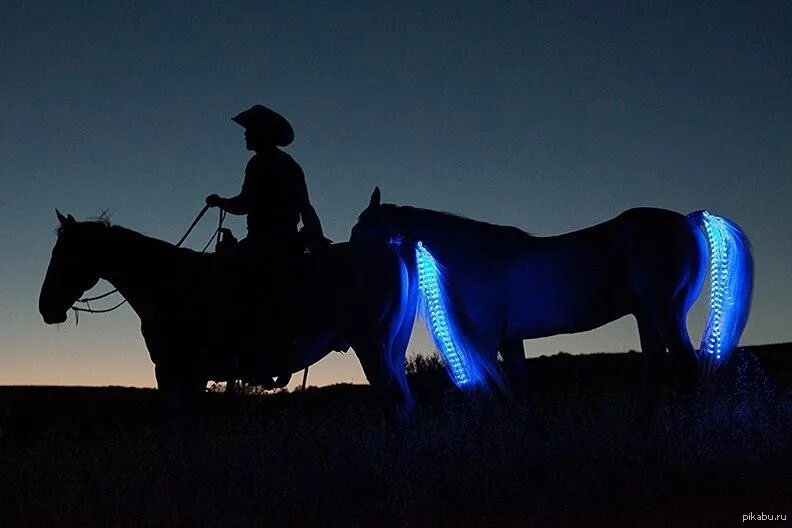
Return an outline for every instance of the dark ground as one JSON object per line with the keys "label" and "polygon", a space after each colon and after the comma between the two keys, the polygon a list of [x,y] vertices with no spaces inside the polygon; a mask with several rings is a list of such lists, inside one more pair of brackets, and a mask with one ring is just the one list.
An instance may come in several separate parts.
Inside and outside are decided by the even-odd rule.
{"label": "dark ground", "polygon": [[340,385],[301,392],[231,398],[209,393],[202,407],[202,433],[188,448],[174,447],[167,434],[156,390],[116,388],[0,387],[0,526],[166,526],[199,525],[254,526],[530,526],[545,525],[732,526],[749,513],[792,515],[792,345],[756,347],[738,355],[736,380],[727,372],[719,384],[687,394],[666,387],[650,419],[641,416],[642,360],[640,354],[564,355],[529,360],[531,404],[455,393],[432,363],[419,365],[411,380],[419,404],[410,423],[396,429],[386,427],[368,386]]}

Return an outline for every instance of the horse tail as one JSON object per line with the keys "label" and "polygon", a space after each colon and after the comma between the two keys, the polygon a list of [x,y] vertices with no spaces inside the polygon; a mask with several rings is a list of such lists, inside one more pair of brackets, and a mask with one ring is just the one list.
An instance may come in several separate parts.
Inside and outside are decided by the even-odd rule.
{"label": "horse tail", "polygon": [[400,326],[393,345],[399,350],[403,350],[405,355],[415,322],[417,314],[419,301],[418,274],[416,267],[416,257],[413,251],[400,251],[399,254],[405,266],[407,275],[405,283],[404,306],[404,312]]}
{"label": "horse tail", "polygon": [[415,267],[417,271],[418,301],[421,315],[455,385],[461,388],[472,388],[486,385],[489,380],[499,381],[497,369],[486,361],[475,347],[473,338],[475,331],[460,300],[449,287],[449,282],[443,268],[420,240],[415,247]]}
{"label": "horse tail", "polygon": [[717,216],[705,211],[695,211],[687,217],[705,232],[709,248],[710,282],[709,314],[700,348],[703,359],[714,360],[716,365],[726,358],[736,347],[747,322],[750,309],[753,285],[753,260],[748,239],[738,225],[726,218]]}
{"label": "horse tail", "polygon": [[413,403],[406,377],[406,355],[407,347],[414,323],[415,317],[415,311],[410,302],[411,274],[408,266],[397,252],[393,252],[399,269],[399,305],[389,344],[388,363],[403,392],[404,402],[407,408],[412,407]]}

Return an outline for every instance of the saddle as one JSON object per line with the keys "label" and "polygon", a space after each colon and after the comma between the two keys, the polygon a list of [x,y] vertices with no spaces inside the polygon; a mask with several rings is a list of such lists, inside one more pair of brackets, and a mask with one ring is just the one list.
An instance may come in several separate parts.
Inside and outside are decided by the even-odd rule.
{"label": "saddle", "polygon": [[[275,282],[277,286],[284,286],[282,279],[298,279],[301,284],[310,283],[322,269],[326,252],[333,244],[326,237],[323,244],[310,247],[306,243],[306,238],[302,231],[298,235],[296,243],[279,246],[274,244],[248,243],[247,239],[240,241],[236,239],[229,228],[221,228],[215,250],[215,255],[218,260],[217,270],[222,274],[230,275],[242,272],[242,276],[235,275],[234,278],[248,283],[247,287],[254,287],[261,284],[272,288],[271,282]],[[278,274],[270,281],[266,274]]]}
{"label": "saddle", "polygon": [[238,241],[229,230],[224,228],[220,232],[215,251],[215,279],[218,284],[216,290],[222,308],[218,314],[221,336],[219,341],[225,352],[236,351],[243,372],[250,372],[250,378],[260,384],[269,379],[270,374],[284,380],[285,375],[283,363],[299,339],[316,332],[321,310],[314,310],[315,299],[323,296],[327,250],[331,245],[328,240],[324,246],[307,249],[303,243],[289,247],[263,244],[246,240]]}

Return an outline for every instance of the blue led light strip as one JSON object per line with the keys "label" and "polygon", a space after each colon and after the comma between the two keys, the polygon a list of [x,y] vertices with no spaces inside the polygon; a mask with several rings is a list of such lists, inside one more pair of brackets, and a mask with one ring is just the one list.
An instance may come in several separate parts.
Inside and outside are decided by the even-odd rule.
{"label": "blue led light strip", "polygon": [[419,289],[421,296],[423,313],[434,341],[444,360],[456,385],[462,387],[478,384],[481,380],[481,376],[477,374],[476,369],[467,356],[453,321],[448,312],[446,296],[443,289],[443,282],[440,270],[436,261],[429,251],[419,241],[416,246],[416,260],[418,272]]}
{"label": "blue led light strip", "polygon": [[701,345],[701,350],[705,358],[713,359],[718,362],[725,358],[736,346],[747,321],[751,297],[753,277],[753,263],[747,239],[737,225],[727,219],[702,210],[700,222],[706,233],[709,249],[710,269],[710,306],[709,315]]}
{"label": "blue led light strip", "polygon": [[703,214],[705,230],[708,238],[710,252],[710,320],[708,324],[712,331],[705,333],[705,342],[702,347],[710,357],[714,356],[717,360],[721,360],[722,352],[721,325],[723,314],[724,299],[729,293],[724,290],[728,275],[728,250],[725,238],[726,233],[721,219],[704,210]]}

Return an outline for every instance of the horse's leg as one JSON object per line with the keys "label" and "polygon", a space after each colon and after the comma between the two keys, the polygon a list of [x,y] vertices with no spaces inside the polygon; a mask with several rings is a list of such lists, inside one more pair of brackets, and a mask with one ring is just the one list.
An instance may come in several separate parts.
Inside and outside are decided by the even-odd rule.
{"label": "horse's leg", "polygon": [[676,374],[677,380],[681,382],[684,387],[691,387],[695,382],[699,367],[696,353],[689,336],[686,323],[686,309],[677,305],[664,321],[663,336],[671,357],[672,362],[671,366]]}
{"label": "horse's leg", "polygon": [[401,421],[405,419],[412,405],[412,401],[406,379],[404,364],[404,353],[397,350],[392,354],[393,347],[381,342],[374,343],[369,340],[353,340],[352,345],[360,362],[367,379],[372,387],[384,397],[387,415],[390,421]]}
{"label": "horse's leg", "polygon": [[[165,428],[168,433],[169,441],[166,448],[170,458],[175,458],[182,461],[190,460],[201,437],[199,429],[198,398],[201,392],[201,383],[188,366],[160,363],[155,368],[157,387],[163,398],[166,407]],[[189,458],[182,458],[185,454]]]}
{"label": "horse's leg", "polygon": [[658,384],[662,380],[662,376],[666,347],[664,343],[663,337],[653,317],[647,313],[643,312],[636,315],[639,337],[644,360],[645,372],[648,381]]}
{"label": "horse's leg", "polygon": [[179,419],[183,416],[186,399],[184,384],[184,369],[179,367],[178,344],[160,324],[152,325],[145,322],[141,326],[141,331],[152,361],[155,365],[155,375],[157,382],[158,393],[164,401],[165,406],[169,413],[165,419],[171,426],[175,420]]}
{"label": "horse's leg", "polygon": [[504,362],[504,366],[509,386],[512,392],[523,397],[527,395],[528,389],[527,374],[523,343],[522,340],[504,340],[500,346],[500,352]]}
{"label": "horse's leg", "polygon": [[520,408],[524,411],[523,419],[535,433],[544,438],[547,433],[547,426],[542,415],[538,410],[542,407],[537,404],[536,397],[530,393],[527,365],[525,358],[523,340],[504,340],[500,346],[500,351],[503,361],[510,393],[519,402]]}
{"label": "horse's leg", "polygon": [[677,249],[652,258],[651,267],[653,279],[650,284],[644,284],[642,290],[643,307],[650,312],[651,319],[661,337],[663,344],[669,351],[670,369],[675,375],[676,379],[686,385],[694,383],[698,367],[696,352],[692,345],[687,331],[686,320],[687,313],[699,294],[706,275],[705,242],[704,238],[697,228],[691,228],[687,223],[681,232],[671,232],[666,242]]}
{"label": "horse's leg", "polygon": [[642,414],[647,419],[651,417],[660,389],[664,368],[664,358],[666,349],[661,335],[651,315],[645,311],[640,311],[636,316],[641,347],[644,359],[645,381],[642,402]]}
{"label": "horse's leg", "polygon": [[182,431],[186,429],[183,420],[182,402],[173,376],[164,365],[159,364],[154,367],[157,384],[157,395],[160,402],[159,413],[163,432],[161,449],[169,462],[183,460],[182,454],[183,450]]}

